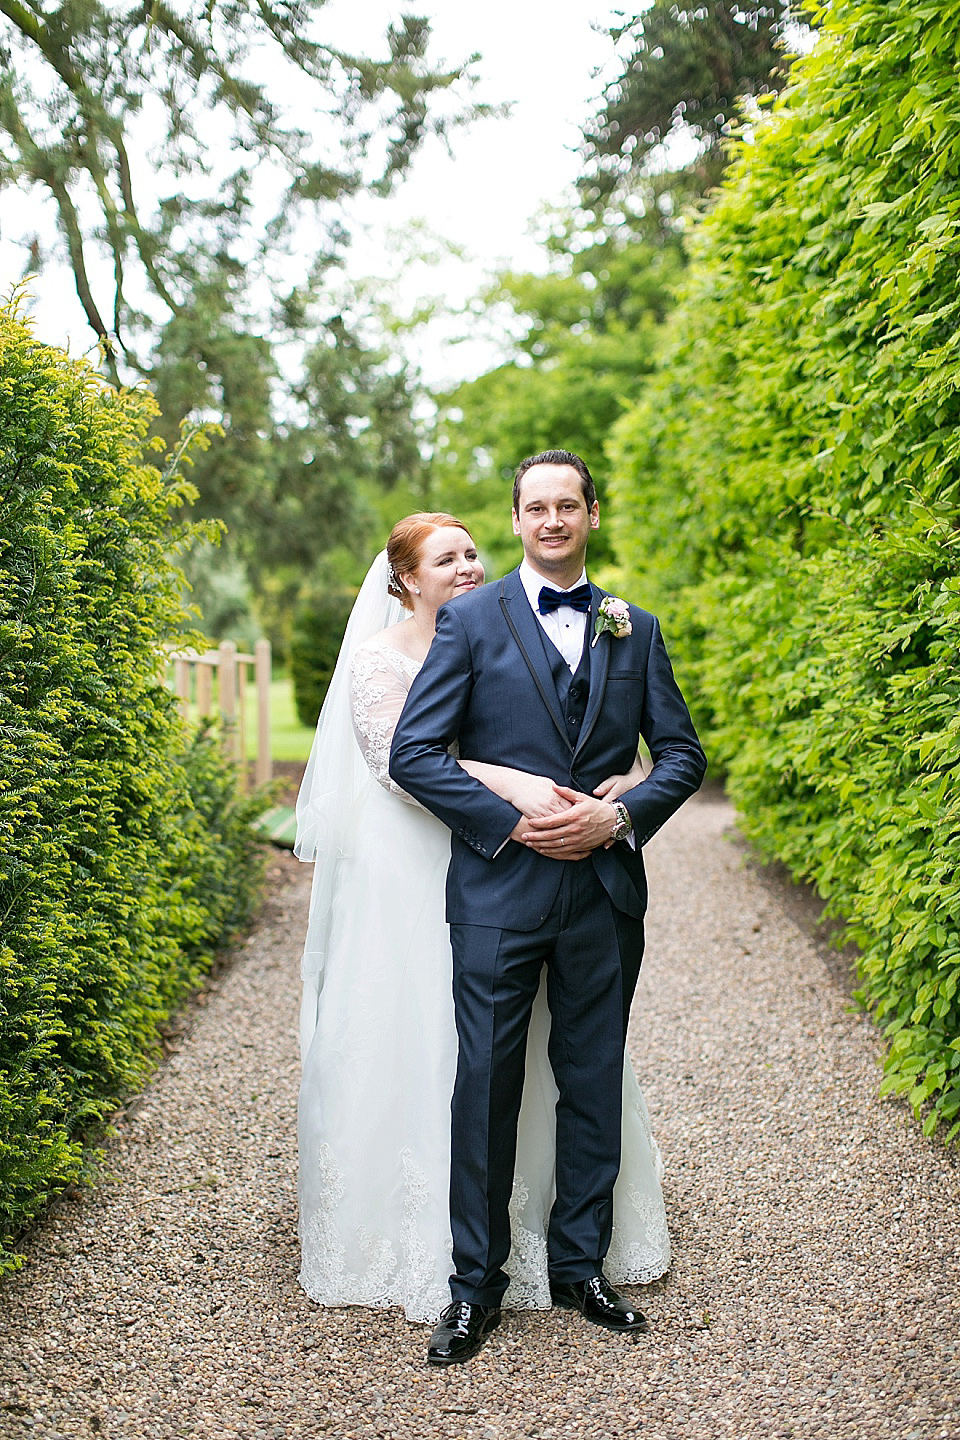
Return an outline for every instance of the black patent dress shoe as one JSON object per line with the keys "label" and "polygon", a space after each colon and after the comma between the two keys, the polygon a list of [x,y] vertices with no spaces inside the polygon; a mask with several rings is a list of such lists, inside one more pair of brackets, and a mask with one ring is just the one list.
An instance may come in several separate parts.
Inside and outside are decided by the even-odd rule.
{"label": "black patent dress shoe", "polygon": [[465,1301],[454,1301],[442,1313],[428,1346],[427,1359],[429,1364],[442,1366],[466,1361],[480,1350],[489,1332],[500,1324],[501,1312],[498,1307],[485,1307]]}
{"label": "black patent dress shoe", "polygon": [[551,1282],[550,1291],[553,1305],[578,1310],[588,1321],[617,1332],[634,1334],[641,1333],[647,1329],[647,1322],[643,1314],[622,1297],[609,1283],[601,1273],[584,1281],[568,1283]]}

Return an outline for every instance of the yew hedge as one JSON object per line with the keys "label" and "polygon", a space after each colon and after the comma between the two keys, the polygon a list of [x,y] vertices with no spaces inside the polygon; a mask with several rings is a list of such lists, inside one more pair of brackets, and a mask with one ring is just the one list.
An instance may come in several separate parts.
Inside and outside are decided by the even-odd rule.
{"label": "yew hedge", "polygon": [[87,366],[37,342],[15,307],[0,312],[0,1271],[17,1263],[12,1240],[49,1197],[81,1171],[84,1132],[142,1080],[156,1052],[160,1027],[226,937],[247,918],[256,893],[254,847],[246,807],[235,799],[234,778],[210,735],[188,739],[162,679],[161,647],[183,624],[179,576],[169,556],[189,531],[179,513],[189,487],[145,462],[146,436],[156,408],[145,391],[114,392]]}
{"label": "yew hedge", "polygon": [[661,612],[714,756],[725,769],[747,832],[762,849],[817,886],[860,949],[864,1000],[876,1009],[890,1039],[883,1088],[906,1094],[929,1135],[943,1122],[949,1140],[960,1132],[960,923],[960,396],[960,3],[834,1],[816,16],[822,39],[795,68],[790,88],[748,141],[694,242],[691,270],[650,388],[618,425],[611,453],[618,550],[625,589]]}

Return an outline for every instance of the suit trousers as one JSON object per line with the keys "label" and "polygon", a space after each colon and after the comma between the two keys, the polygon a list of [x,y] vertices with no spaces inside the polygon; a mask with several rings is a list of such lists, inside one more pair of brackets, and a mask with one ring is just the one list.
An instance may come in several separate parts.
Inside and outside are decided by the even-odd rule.
{"label": "suit trousers", "polygon": [[455,1006],[459,1045],[457,1073],[452,1103],[451,1206],[454,1274],[450,1279],[452,1299],[499,1306],[509,1280],[503,1269],[510,1247],[509,1205],[513,1186],[518,1118],[523,1086],[527,1029],[543,966],[547,966],[547,996],[551,1017],[549,1056],[559,1092],[556,1114],[556,1195],[547,1232],[550,1279],[560,1283],[585,1279],[599,1272],[612,1236],[613,1190],[620,1167],[622,1076],[627,1020],[643,953],[643,921],[615,910],[590,861],[565,862],[558,896],[547,919],[534,931],[461,924],[451,924]]}

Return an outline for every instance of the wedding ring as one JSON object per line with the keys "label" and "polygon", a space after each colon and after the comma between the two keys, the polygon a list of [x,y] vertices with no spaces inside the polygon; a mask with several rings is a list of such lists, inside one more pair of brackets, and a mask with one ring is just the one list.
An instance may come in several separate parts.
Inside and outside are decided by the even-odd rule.
{"label": "wedding ring", "polygon": [[560,843],[562,847],[565,843],[565,839],[564,837],[560,837]]}

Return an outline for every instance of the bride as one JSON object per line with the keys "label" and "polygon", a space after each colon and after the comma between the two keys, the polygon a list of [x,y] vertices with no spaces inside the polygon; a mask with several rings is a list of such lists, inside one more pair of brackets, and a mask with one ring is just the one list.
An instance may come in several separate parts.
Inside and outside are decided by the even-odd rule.
{"label": "bride", "polygon": [[[302,971],[301,1049],[303,1068],[299,1103],[301,1286],[322,1305],[402,1306],[409,1320],[433,1322],[449,1300],[451,1241],[449,1218],[450,1113],[457,1049],[452,993],[452,961],[443,901],[450,832],[391,782],[387,768],[393,728],[433,638],[437,610],[447,599],[483,583],[483,571],[470,535],[459,521],[447,514],[414,514],[399,522],[366,576],[351,615],[297,802],[299,859],[316,861]],[[547,1056],[550,1017],[542,982],[530,1025],[511,1212],[512,1243],[506,1304],[514,1308],[549,1308],[546,1235],[553,1190],[556,1087]],[[612,1282],[646,1283],[666,1272],[670,1256],[657,1150],[642,1096],[627,1058],[623,1078],[622,1165],[614,1196],[614,1229],[604,1272]],[[501,767],[460,761],[469,772],[532,818],[563,806],[549,779]],[[641,777],[609,778],[597,792],[613,799]]]}

